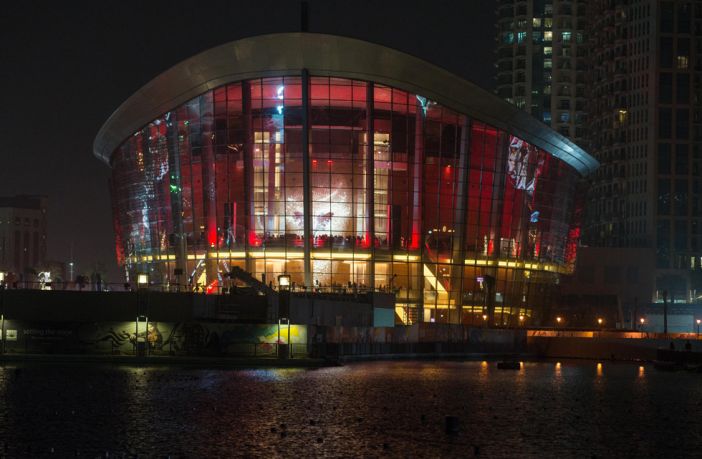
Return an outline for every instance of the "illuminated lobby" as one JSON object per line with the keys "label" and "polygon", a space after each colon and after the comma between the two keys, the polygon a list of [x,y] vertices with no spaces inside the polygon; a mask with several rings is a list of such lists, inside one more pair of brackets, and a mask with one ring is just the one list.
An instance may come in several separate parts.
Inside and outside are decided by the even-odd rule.
{"label": "illuminated lobby", "polygon": [[573,270],[582,217],[579,181],[598,166],[595,160],[566,138],[474,84],[422,60],[385,47],[353,39],[320,34],[290,33],[248,38],[213,48],[174,66],[144,86],[116,110],[99,132],[93,150],[112,168],[111,189],[117,257],[128,281],[140,272],[148,272],[153,283],[168,289],[180,285],[214,294],[231,284],[228,274],[235,265],[275,288],[278,275],[290,274],[295,291],[366,291],[373,289],[396,293],[396,324],[423,322],[506,325],[536,323],[549,309],[561,275]]}

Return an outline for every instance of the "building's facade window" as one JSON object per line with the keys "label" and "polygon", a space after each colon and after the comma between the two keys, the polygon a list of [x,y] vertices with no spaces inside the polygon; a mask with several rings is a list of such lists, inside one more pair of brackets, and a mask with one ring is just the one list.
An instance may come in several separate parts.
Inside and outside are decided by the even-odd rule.
{"label": "building's facade window", "polygon": [[679,143],[676,145],[675,156],[675,171],[676,175],[683,175],[687,176],[690,170],[689,167],[689,144],[683,143]]}
{"label": "building's facade window", "polygon": [[670,215],[670,200],[670,193],[671,179],[658,179],[658,196],[657,203],[658,215]]}
{"label": "building's facade window", "polygon": [[656,266],[659,268],[670,268],[670,220],[666,219],[659,219],[656,225]]}
{"label": "building's facade window", "polygon": [[673,68],[673,39],[669,37],[662,37],[660,40],[660,63],[662,68]]}
{"label": "building's facade window", "polygon": [[673,85],[673,75],[670,73],[661,73],[659,76],[659,98],[660,102],[664,104],[668,104],[672,103]]}
{"label": "building's facade window", "polygon": [[674,247],[676,251],[686,251],[688,247],[688,241],[687,220],[675,220]]}
{"label": "building's facade window", "polygon": [[659,137],[662,139],[670,139],[672,135],[672,110],[668,108],[659,108]]}
{"label": "building's facade window", "polygon": [[676,126],[676,136],[678,140],[686,140],[689,135],[689,109],[676,109],[676,118],[675,122]]}
{"label": "building's facade window", "polygon": [[662,33],[673,33],[674,21],[674,14],[673,3],[669,1],[665,1],[660,3],[660,10],[661,14],[660,19],[660,28]]}
{"label": "building's facade window", "polygon": [[671,145],[667,143],[661,143],[658,147],[658,158],[657,162],[658,166],[658,174],[671,174]]}
{"label": "building's facade window", "polygon": [[686,217],[688,213],[688,179],[675,179],[675,187],[673,196],[674,210],[674,215],[682,217]]}
{"label": "building's facade window", "polygon": [[676,61],[677,63],[676,68],[679,70],[687,70],[689,65],[689,57],[684,55],[678,55]]}
{"label": "building's facade window", "polygon": [[690,104],[690,75],[686,73],[680,73],[676,75],[676,103],[681,105],[685,105]]}

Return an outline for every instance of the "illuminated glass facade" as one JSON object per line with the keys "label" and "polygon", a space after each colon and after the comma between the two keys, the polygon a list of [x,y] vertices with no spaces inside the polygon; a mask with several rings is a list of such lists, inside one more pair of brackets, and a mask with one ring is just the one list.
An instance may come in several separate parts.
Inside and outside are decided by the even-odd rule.
{"label": "illuminated glass facade", "polygon": [[407,324],[419,321],[516,324],[521,315],[527,320],[547,309],[560,273],[572,268],[579,234],[580,208],[576,199],[577,171],[565,162],[509,133],[435,103],[423,96],[365,81],[329,77],[302,76],[255,79],[227,84],[207,92],[163,114],[125,140],[112,156],[112,191],[118,259],[130,274],[147,269],[156,283],[201,285],[212,293],[228,283],[226,273],[235,265],[274,285],[278,274],[290,273],[296,288],[319,289],[335,288],[392,290],[397,294],[397,320]]}

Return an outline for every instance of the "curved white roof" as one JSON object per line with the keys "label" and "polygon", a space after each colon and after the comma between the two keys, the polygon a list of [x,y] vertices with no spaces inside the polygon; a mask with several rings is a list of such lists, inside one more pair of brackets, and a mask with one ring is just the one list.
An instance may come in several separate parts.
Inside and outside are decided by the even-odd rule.
{"label": "curved white roof", "polygon": [[396,50],[356,39],[331,35],[307,33],[281,33],[251,37],[224,44],[196,55],[176,65],[150,81],[122,104],[109,118],[99,131],[94,142],[94,154],[108,163],[111,155],[125,139],[154,119],[205,92],[231,82],[262,77],[299,75],[302,69],[307,69],[312,76],[332,76],[370,81],[420,94],[442,105],[502,129],[544,149],[572,166],[585,176],[599,167],[596,160],[568,139],[516,107],[472,83],[430,63]]}

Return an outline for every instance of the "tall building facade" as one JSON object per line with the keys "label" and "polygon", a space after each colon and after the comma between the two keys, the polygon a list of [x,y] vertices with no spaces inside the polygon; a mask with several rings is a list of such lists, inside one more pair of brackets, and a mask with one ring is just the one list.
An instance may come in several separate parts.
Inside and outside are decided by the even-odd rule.
{"label": "tall building facade", "polygon": [[584,242],[601,247],[651,248],[655,254],[655,283],[650,292],[653,301],[662,301],[663,291],[677,303],[697,303],[702,291],[702,109],[702,3],[686,1],[634,0],[618,2],[599,0],[590,5],[589,53],[591,67],[588,82],[589,151],[602,162],[602,166],[593,177]]}
{"label": "tall building facade", "polygon": [[47,244],[47,212],[48,198],[44,196],[29,196],[22,195],[11,197],[0,197],[0,271],[22,275],[31,270],[37,270],[46,264]]}
{"label": "tall building facade", "polygon": [[577,180],[595,170],[598,162],[566,138],[497,97],[460,78],[417,58],[377,45],[338,36],[302,33],[265,35],[229,43],[194,56],[154,79],[117,109],[97,135],[94,150],[112,169],[111,187],[118,259],[130,277],[147,271],[158,284],[201,284],[211,293],[228,284],[228,275],[235,266],[268,283],[287,273],[296,287],[307,291],[389,289],[396,294],[396,319],[401,323],[428,322],[517,324],[542,319],[550,304],[562,273],[570,272],[575,260],[582,205],[576,190]]}
{"label": "tall building facade", "polygon": [[498,0],[497,75],[497,94],[551,127],[563,135],[572,139],[579,145],[584,144],[585,131],[586,79],[586,61],[587,51],[585,31],[586,25],[586,2],[582,0]]}
{"label": "tall building facade", "polygon": [[[662,302],[663,290],[678,303],[696,303],[702,292],[702,176],[702,3],[689,1],[635,0],[595,0],[586,2],[538,0],[522,1],[498,0],[497,93],[569,137],[599,160],[601,167],[589,179],[589,196],[582,241],[592,247],[640,248],[655,257],[655,283],[637,298],[642,302]],[[574,100],[561,97],[564,83],[560,83],[564,57],[576,69],[564,75],[576,82]],[[575,103],[575,112],[567,113],[559,108]],[[571,32],[571,45],[564,43],[563,33]],[[558,123],[564,120],[573,121],[572,125]],[[567,31],[564,24],[573,25]]]}

